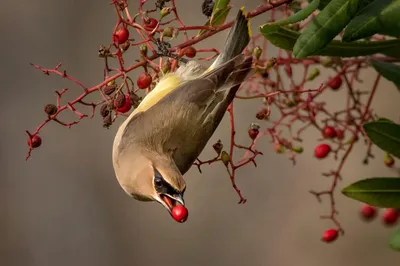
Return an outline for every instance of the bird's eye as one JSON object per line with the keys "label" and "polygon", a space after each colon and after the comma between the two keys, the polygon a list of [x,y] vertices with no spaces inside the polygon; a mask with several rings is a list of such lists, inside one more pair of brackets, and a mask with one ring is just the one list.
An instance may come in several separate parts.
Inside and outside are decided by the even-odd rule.
{"label": "bird's eye", "polygon": [[157,178],[155,178],[154,182],[156,187],[160,188],[161,186],[162,188],[163,183],[161,179]]}

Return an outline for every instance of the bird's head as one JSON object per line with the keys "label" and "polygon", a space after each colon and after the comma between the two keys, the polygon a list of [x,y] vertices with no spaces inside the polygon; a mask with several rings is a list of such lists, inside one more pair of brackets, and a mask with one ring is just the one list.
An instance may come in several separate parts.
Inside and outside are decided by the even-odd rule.
{"label": "bird's head", "polygon": [[186,185],[182,175],[171,157],[167,155],[162,155],[152,152],[145,152],[137,149],[133,150],[129,149],[121,152],[116,156],[114,156],[114,169],[119,183],[126,193],[138,200],[143,201],[156,201],[166,208],[171,215],[174,207],[178,205],[185,205],[183,197],[186,187]]}

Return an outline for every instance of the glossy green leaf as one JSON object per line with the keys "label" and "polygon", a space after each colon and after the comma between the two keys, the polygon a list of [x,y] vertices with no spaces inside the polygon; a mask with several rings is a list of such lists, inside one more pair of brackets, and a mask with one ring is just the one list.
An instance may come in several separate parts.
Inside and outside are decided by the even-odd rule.
{"label": "glossy green leaf", "polygon": [[[214,4],[212,14],[210,20],[209,19],[205,25],[206,26],[212,26],[214,27],[222,25],[225,21],[228,15],[231,8],[229,5],[230,1],[231,0],[216,0]],[[197,33],[197,37],[207,32],[209,30],[200,30],[198,34]],[[211,19],[211,23],[210,25],[210,21]]]}
{"label": "glossy green leaf", "polygon": [[400,22],[399,18],[400,10],[400,1],[398,0],[394,0],[389,9],[385,9],[380,18],[380,22],[382,27],[379,31],[378,33],[383,34],[384,34],[396,37],[400,37]]}
{"label": "glossy green leaf", "polygon": [[400,13],[400,0],[376,0],[370,4],[361,10],[361,11],[357,16],[353,18],[346,28],[343,36],[342,40],[348,42],[357,40],[371,36],[382,31],[388,31],[387,28],[389,28],[396,34],[393,36],[400,36],[400,23],[398,17]]}
{"label": "glossy green leaf", "polygon": [[265,24],[260,26],[263,30],[264,33],[268,34],[268,32],[273,32],[275,31],[281,26],[295,23],[303,20],[310,16],[318,7],[320,0],[314,0],[305,8],[300,11],[285,19],[274,22],[268,23]]}
{"label": "glossy green leaf", "polygon": [[396,251],[400,251],[400,228],[393,232],[392,232],[389,240],[389,244],[390,248],[391,248]]}
{"label": "glossy green leaf", "polygon": [[311,55],[315,55],[318,51],[322,49],[334,39],[346,26],[361,8],[365,6],[367,2],[360,0],[332,0],[315,18],[306,28],[297,40],[293,50],[293,55],[297,58],[304,58]]}
{"label": "glossy green leaf", "polygon": [[[380,53],[394,57],[400,57],[400,40],[376,41],[373,42],[363,41],[348,43],[344,43],[340,41],[333,40],[324,48],[314,53],[316,55],[346,57],[365,56]],[[274,45],[283,49],[292,51],[295,44],[300,35],[298,32],[283,27],[265,28],[263,24],[260,28],[261,33]]]}
{"label": "glossy green leaf", "polygon": [[291,2],[291,3],[287,5],[289,9],[290,9],[296,13],[302,10],[302,9],[299,3],[295,1]]}
{"label": "glossy green leaf", "polygon": [[374,60],[371,60],[371,63],[375,70],[388,80],[394,83],[399,90],[400,90],[400,66],[392,63]]}
{"label": "glossy green leaf", "polygon": [[330,1],[331,3],[331,0],[321,0],[319,5],[318,9],[322,10],[323,9],[329,4]]}
{"label": "glossy green leaf", "polygon": [[400,125],[393,123],[388,123],[387,121],[373,122],[364,124],[363,127],[367,135],[373,143],[383,150],[396,157],[400,159]]}
{"label": "glossy green leaf", "polygon": [[[332,1],[330,0],[321,0],[319,5],[318,9],[322,10],[323,9]],[[365,6],[366,5],[374,1],[375,0],[361,0],[364,1]]]}
{"label": "glossy green leaf", "polygon": [[368,178],[354,183],[344,188],[342,191],[343,194],[348,197],[368,204],[374,206],[382,208],[400,208],[400,178]]}

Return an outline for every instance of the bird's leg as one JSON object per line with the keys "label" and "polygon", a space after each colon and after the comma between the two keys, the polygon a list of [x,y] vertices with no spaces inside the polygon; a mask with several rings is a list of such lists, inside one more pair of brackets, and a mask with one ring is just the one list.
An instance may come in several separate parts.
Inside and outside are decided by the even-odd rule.
{"label": "bird's leg", "polygon": [[158,55],[167,57],[172,58],[186,64],[187,63],[190,61],[180,56],[173,54],[167,49],[171,47],[167,47],[170,46],[169,43],[163,42],[165,41],[160,41],[159,39],[155,39],[158,49],[157,53]]}

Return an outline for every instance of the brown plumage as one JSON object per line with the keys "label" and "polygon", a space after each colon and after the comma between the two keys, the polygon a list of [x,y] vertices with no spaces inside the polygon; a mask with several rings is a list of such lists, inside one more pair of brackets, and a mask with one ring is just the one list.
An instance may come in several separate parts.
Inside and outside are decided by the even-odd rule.
{"label": "brown plumage", "polygon": [[114,167],[118,181],[124,190],[138,200],[147,201],[155,200],[162,204],[171,212],[171,206],[163,197],[169,197],[174,203],[179,202],[183,205],[183,194],[186,188],[183,176],[189,169],[202,151],[220,123],[229,105],[232,101],[238,89],[251,70],[252,57],[245,57],[241,53],[249,41],[248,24],[243,12],[239,12],[237,20],[228,37],[226,48],[212,70],[205,73],[194,79],[187,80],[148,109],[135,114],[122,124],[114,141],[113,158]]}

